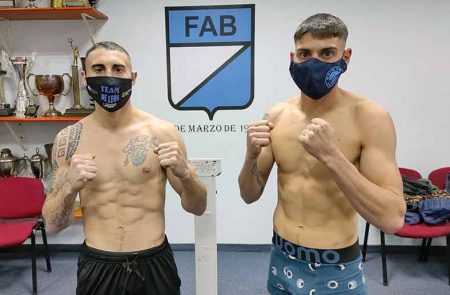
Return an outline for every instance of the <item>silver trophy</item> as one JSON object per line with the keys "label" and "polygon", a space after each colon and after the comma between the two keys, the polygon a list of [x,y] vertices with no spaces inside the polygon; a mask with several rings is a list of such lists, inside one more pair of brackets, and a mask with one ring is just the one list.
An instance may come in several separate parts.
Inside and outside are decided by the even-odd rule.
{"label": "silver trophy", "polygon": [[14,74],[18,82],[18,85],[15,103],[16,109],[15,117],[24,117],[29,114],[34,115],[37,108],[27,94],[27,91],[25,83],[25,78],[34,63],[35,57],[35,51],[31,57],[22,56],[18,56],[10,57],[6,52],[2,50],[2,55],[3,59]]}
{"label": "silver trophy", "polygon": [[0,116],[8,116],[12,114],[13,110],[14,109],[10,108],[10,105],[6,103],[5,97],[4,84],[4,76],[8,73],[1,68],[1,62],[0,64]]}
{"label": "silver trophy", "polygon": [[28,2],[28,6],[25,7],[27,8],[38,8],[38,6],[36,6],[35,1],[36,0],[28,0],[29,4]]}

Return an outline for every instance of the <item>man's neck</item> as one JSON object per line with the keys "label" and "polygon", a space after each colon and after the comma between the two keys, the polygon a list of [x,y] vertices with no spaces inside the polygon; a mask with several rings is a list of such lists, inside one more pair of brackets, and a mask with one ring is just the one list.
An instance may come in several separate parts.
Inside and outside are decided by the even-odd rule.
{"label": "man's neck", "polygon": [[336,86],[329,93],[323,97],[317,100],[312,99],[306,96],[302,92],[301,94],[299,103],[299,107],[302,111],[304,113],[313,117],[319,116],[329,112],[341,105],[343,101],[344,95],[342,90]]}
{"label": "man's neck", "polygon": [[130,125],[133,119],[133,110],[130,100],[122,108],[114,112],[109,112],[105,110],[100,106],[96,104],[96,109],[92,116],[93,118],[98,124],[101,127],[112,131],[121,128],[126,127]]}

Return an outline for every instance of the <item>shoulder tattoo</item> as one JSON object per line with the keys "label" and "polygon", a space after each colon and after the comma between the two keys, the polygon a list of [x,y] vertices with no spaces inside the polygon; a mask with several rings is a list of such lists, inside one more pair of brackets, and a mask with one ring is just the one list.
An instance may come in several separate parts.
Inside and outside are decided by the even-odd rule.
{"label": "shoulder tattoo", "polygon": [[67,160],[71,158],[75,152],[78,146],[80,139],[81,135],[82,127],[83,126],[81,122],[77,122],[77,123],[70,127],[64,129],[60,132],[58,137],[55,143],[54,150],[54,154],[52,155],[52,159],[60,158],[64,158]]}
{"label": "shoulder tattoo", "polygon": [[81,134],[82,128],[83,126],[81,122],[78,122],[70,128],[70,131],[68,137],[66,160],[70,159],[73,155],[75,153],[80,141]]}

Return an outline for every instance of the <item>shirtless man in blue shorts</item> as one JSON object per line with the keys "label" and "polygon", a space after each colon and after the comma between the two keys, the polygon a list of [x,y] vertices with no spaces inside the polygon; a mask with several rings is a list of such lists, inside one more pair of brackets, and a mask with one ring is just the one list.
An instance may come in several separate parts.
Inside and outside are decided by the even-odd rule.
{"label": "shirtless man in blue shorts", "polygon": [[302,93],[290,99],[277,104],[270,109],[263,119],[250,124],[247,134],[247,152],[239,178],[241,196],[246,203],[252,203],[260,199],[274,162],[278,168],[278,201],[273,217],[273,242],[267,288],[271,295],[300,294],[368,294],[363,277],[358,239],[358,214],[386,233],[393,233],[402,227],[405,210],[401,179],[395,159],[396,137],[392,120],[384,109],[368,99],[339,88],[337,84],[339,76],[346,71],[353,51],[346,47],[347,27],[340,19],[329,14],[316,14],[301,23],[294,35],[295,52],[291,53],[290,74]]}

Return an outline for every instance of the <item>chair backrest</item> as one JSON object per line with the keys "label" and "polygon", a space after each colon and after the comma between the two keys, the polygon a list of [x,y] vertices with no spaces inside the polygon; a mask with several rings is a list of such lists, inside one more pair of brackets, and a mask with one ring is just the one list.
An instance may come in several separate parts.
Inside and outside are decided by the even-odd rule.
{"label": "chair backrest", "polygon": [[450,167],[445,167],[437,169],[436,169],[431,172],[430,173],[428,177],[429,180],[436,186],[440,189],[443,190],[445,189],[446,178],[447,176],[450,172]]}
{"label": "chair backrest", "polygon": [[411,178],[417,179],[421,179],[422,178],[421,174],[417,171],[412,169],[406,168],[399,168],[400,174],[404,176],[407,176]]}
{"label": "chair backrest", "polygon": [[0,218],[8,219],[32,217],[41,215],[45,198],[44,187],[40,179],[25,177],[9,177],[0,179]]}

